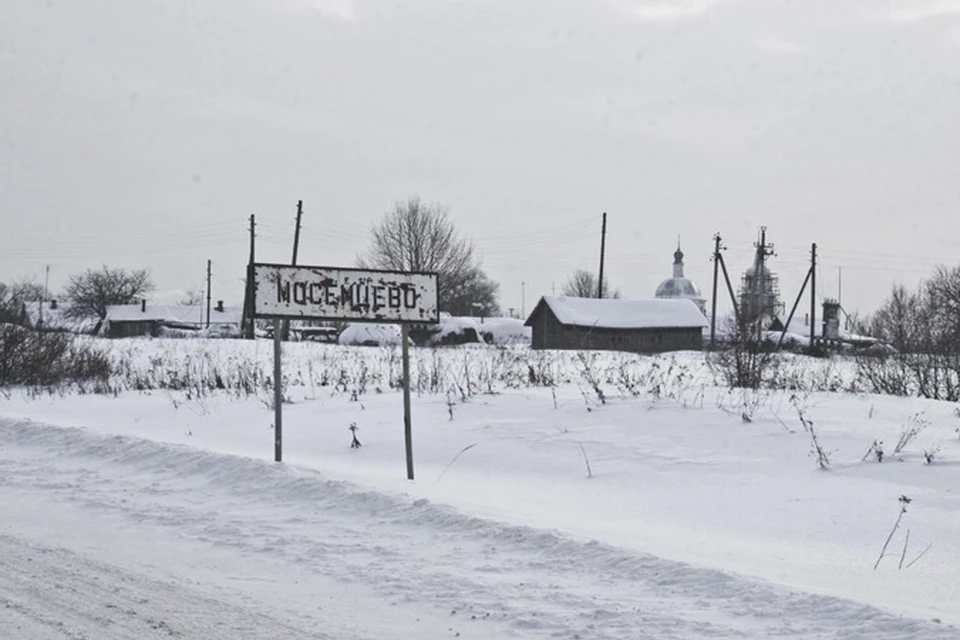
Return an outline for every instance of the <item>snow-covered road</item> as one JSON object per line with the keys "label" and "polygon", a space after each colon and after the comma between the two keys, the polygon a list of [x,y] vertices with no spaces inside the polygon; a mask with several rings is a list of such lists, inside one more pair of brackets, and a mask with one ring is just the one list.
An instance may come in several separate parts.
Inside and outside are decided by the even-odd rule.
{"label": "snow-covered road", "polygon": [[795,592],[767,583],[545,531],[468,516],[448,507],[330,480],[312,470],[127,437],[0,418],[0,638],[506,638],[677,638],[742,637],[957,638],[956,628],[907,619],[841,599]]}
{"label": "snow-covered road", "polygon": [[289,623],[275,612],[223,600],[203,589],[174,581],[157,579],[147,573],[124,568],[58,547],[41,546],[22,537],[0,536],[0,637],[29,639],[56,638],[116,640],[162,637],[219,638],[298,638],[331,637],[320,633],[308,633]]}

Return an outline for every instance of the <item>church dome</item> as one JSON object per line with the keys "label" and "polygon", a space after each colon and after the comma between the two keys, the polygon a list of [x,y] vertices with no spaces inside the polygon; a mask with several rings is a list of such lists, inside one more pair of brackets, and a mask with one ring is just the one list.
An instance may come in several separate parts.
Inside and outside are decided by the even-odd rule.
{"label": "church dome", "polygon": [[678,297],[697,298],[701,298],[701,292],[698,286],[692,281],[684,277],[673,277],[665,280],[657,287],[655,297],[660,298],[673,298]]}
{"label": "church dome", "polygon": [[674,254],[673,276],[661,282],[655,293],[655,298],[687,298],[695,302],[700,310],[705,313],[705,301],[702,297],[700,289],[694,282],[684,276],[683,271],[683,253],[679,246]]}

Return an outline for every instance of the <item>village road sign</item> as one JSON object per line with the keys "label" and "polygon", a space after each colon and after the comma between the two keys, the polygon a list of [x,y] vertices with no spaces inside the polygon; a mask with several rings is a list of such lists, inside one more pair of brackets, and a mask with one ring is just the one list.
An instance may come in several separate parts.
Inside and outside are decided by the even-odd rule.
{"label": "village road sign", "polygon": [[253,264],[254,317],[262,318],[317,319],[378,322],[389,323],[435,323],[439,321],[437,277],[436,273],[397,272],[316,266],[296,266],[272,264]]}

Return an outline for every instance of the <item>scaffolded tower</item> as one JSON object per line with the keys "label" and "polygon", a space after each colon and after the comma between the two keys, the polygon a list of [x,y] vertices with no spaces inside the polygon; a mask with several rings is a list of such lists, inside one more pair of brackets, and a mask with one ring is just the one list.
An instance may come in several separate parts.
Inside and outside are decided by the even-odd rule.
{"label": "scaffolded tower", "polygon": [[767,266],[767,257],[773,255],[773,245],[766,242],[766,227],[761,227],[759,240],[755,243],[756,251],[753,264],[745,271],[741,279],[739,298],[740,321],[748,325],[768,328],[773,320],[783,312],[778,283],[778,277]]}

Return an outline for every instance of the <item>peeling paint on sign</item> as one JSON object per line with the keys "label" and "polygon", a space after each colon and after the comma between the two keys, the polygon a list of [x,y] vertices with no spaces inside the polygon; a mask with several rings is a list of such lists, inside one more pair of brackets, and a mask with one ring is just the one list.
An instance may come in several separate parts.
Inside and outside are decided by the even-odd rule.
{"label": "peeling paint on sign", "polygon": [[365,321],[434,323],[439,321],[437,294],[437,275],[428,273],[393,272],[323,267],[254,264],[254,313],[256,317],[304,319],[355,320]]}

